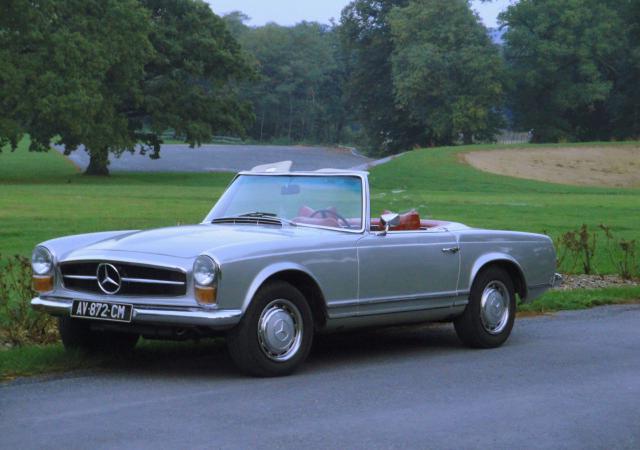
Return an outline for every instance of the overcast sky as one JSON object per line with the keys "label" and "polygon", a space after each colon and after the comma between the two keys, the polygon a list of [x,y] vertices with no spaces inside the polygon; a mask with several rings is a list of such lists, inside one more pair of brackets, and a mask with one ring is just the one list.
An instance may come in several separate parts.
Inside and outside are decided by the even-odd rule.
{"label": "overcast sky", "polygon": [[[249,25],[263,25],[268,22],[275,22],[282,25],[292,25],[303,20],[328,23],[330,18],[339,19],[342,8],[349,3],[349,0],[207,0],[215,12],[220,15],[235,11],[242,11],[251,18]],[[474,7],[479,13],[486,26],[495,27],[498,13],[514,0],[494,0],[490,3],[482,3],[478,0],[473,0]]]}

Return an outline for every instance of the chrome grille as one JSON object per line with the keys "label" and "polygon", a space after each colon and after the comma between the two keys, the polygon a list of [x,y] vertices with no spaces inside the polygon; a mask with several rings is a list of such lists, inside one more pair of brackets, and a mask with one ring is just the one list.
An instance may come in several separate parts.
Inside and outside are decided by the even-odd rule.
{"label": "chrome grille", "polygon": [[63,284],[67,289],[91,293],[104,294],[98,283],[98,265],[106,263],[112,265],[117,269],[121,280],[121,287],[116,295],[141,296],[181,296],[186,294],[186,274],[180,270],[166,268],[145,266],[136,264],[109,261],[91,262],[65,262],[60,265]]}

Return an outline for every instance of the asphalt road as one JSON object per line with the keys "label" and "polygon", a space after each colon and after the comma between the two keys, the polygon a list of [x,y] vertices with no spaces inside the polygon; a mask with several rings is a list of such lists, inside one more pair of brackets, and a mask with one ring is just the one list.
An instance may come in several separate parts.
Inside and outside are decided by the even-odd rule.
{"label": "asphalt road", "polygon": [[305,448],[485,448],[566,448],[585,449],[640,448],[640,305],[611,307],[518,320],[510,341],[500,349],[480,351],[462,348],[449,325],[407,328],[327,337],[321,341],[302,370],[294,376],[276,379],[247,379],[236,373],[222,346],[214,346],[209,355],[194,359],[161,358],[148,364],[58,377],[14,381],[0,386],[0,448]]}
{"label": "asphalt road", "polygon": [[[320,147],[290,146],[215,145],[205,145],[193,149],[181,144],[166,144],[161,147],[160,159],[152,160],[148,155],[132,154],[125,151],[118,159],[111,155],[110,171],[115,172],[129,171],[136,172],[200,172],[223,171],[235,172],[250,169],[258,165],[288,160],[293,162],[292,170],[315,170],[323,168],[348,169],[366,164],[372,160],[353,153],[347,149],[340,149]],[[82,147],[68,155],[70,159],[83,171],[89,165],[89,157]],[[59,146],[57,151],[63,151]]]}

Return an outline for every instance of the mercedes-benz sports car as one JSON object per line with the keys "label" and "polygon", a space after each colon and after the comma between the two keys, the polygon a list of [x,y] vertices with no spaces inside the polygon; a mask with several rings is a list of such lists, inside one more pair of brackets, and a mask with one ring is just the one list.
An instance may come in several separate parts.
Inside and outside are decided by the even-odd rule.
{"label": "mercedes-benz sports car", "polygon": [[484,348],[500,346],[508,338],[514,323],[517,295],[523,302],[536,298],[555,283],[555,252],[551,239],[540,234],[476,229],[458,223],[421,219],[415,210],[402,214],[385,211],[378,218],[371,214],[367,172],[325,169],[313,172],[291,172],[289,162],[263,166],[238,174],[201,224],[140,231],[112,231],[63,237],[39,244],[32,253],[33,285],[39,296],[31,301],[33,307],[59,317],[59,328],[64,347],[93,351],[131,351],[140,336],[150,339],[180,339],[224,335],[233,359],[244,372],[261,376],[289,374],[307,358],[315,333],[362,327],[369,327],[451,320],[463,344]]}

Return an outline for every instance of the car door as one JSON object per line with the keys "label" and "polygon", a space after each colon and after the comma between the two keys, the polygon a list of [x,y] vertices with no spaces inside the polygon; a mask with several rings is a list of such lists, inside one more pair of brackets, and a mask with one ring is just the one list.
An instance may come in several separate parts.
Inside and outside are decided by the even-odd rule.
{"label": "car door", "polygon": [[459,245],[454,234],[441,229],[437,231],[422,230],[418,231],[390,231],[386,235],[373,232],[367,234],[358,242],[359,284],[359,296],[358,313],[362,315],[409,311],[450,306],[456,294],[460,261]]}

